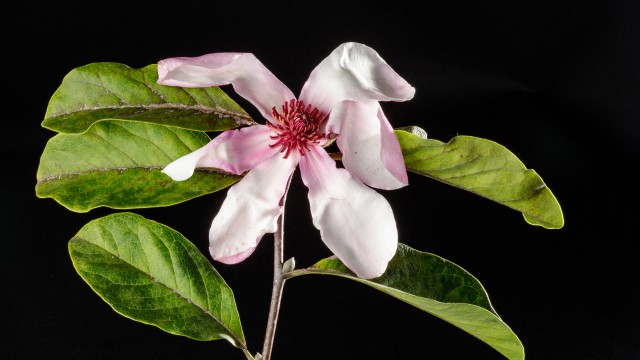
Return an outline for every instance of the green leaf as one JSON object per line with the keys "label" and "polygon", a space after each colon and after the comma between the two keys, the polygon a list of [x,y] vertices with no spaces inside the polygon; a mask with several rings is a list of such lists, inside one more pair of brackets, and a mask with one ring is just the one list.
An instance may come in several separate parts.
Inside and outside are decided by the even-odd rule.
{"label": "green leaf", "polygon": [[386,272],[380,277],[370,280],[359,279],[335,257],[324,259],[307,269],[295,270],[286,274],[287,278],[308,274],[333,275],[353,280],[372,287],[444,320],[467,332],[492,347],[510,360],[524,360],[524,348],[519,339],[495,312],[484,289],[478,280],[459,266],[438,256],[413,249],[403,244],[399,244],[396,255],[389,263]]}
{"label": "green leaf", "polygon": [[203,341],[225,339],[237,347],[247,349],[232,291],[211,264],[193,244],[176,231],[166,226],[132,213],[119,213],[94,220],[84,226],[69,242],[69,252],[75,269],[94,291],[118,313],[133,320],[156,326],[167,332]]}
{"label": "green leaf", "polygon": [[85,131],[95,122],[112,119],[149,122],[203,131],[220,131],[255,124],[248,114],[218,87],[196,88],[186,88],[158,85],[157,65],[153,64],[140,69],[133,69],[125,65],[117,63],[104,62],[89,64],[75,69],[66,75],[62,83],[50,100],[42,126],[61,133],[80,133]]}
{"label": "green leaf", "polygon": [[521,161],[505,147],[486,139],[467,136],[456,136],[447,143],[425,138],[403,130],[397,130],[396,134],[399,140],[405,160],[407,170],[426,176],[471,192],[521,212],[528,223],[550,229],[558,229],[564,227],[564,220],[561,208],[557,200],[538,174],[533,169],[527,169]]}
{"label": "green leaf", "polygon": [[100,206],[122,209],[168,206],[223,189],[238,181],[241,177],[206,169],[198,169],[190,179],[183,181],[175,181],[160,171],[169,163],[207,144],[210,139],[205,133],[149,123],[122,121],[103,121],[95,124],[87,132],[80,134],[58,134],[49,140],[41,157],[37,174],[36,195],[41,198],[52,198],[72,211],[85,212]]}

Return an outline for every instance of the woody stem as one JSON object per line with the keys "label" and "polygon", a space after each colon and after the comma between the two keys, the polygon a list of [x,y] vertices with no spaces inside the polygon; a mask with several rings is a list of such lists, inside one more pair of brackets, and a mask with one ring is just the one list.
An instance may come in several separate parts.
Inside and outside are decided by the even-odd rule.
{"label": "woody stem", "polygon": [[280,306],[285,280],[283,274],[284,254],[283,252],[284,230],[283,226],[284,222],[284,206],[291,179],[289,178],[281,203],[282,211],[277,221],[277,229],[274,235],[274,256],[273,283],[271,301],[262,353],[261,360],[270,360],[272,352]]}

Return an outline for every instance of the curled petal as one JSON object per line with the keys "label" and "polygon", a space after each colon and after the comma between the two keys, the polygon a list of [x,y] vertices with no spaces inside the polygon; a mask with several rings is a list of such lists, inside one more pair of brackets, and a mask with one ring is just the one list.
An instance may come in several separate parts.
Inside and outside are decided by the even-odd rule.
{"label": "curled petal", "polygon": [[162,171],[164,173],[171,177],[175,181],[181,181],[186,180],[192,176],[196,167],[197,167],[200,160],[207,155],[208,149],[211,142],[210,143],[194,151],[175,160],[166,166]]}
{"label": "curled petal", "polygon": [[257,164],[274,155],[279,150],[270,148],[269,144],[273,142],[270,138],[271,131],[267,126],[261,125],[254,126],[226,131],[216,137],[203,147],[172,162],[164,168],[162,171],[177,181],[185,180],[192,176],[195,168],[202,167],[218,168],[230,173],[238,175],[252,168]]}
{"label": "curled petal", "polygon": [[350,42],[339,46],[313,70],[300,95],[300,99],[306,103],[312,104],[322,111],[328,113],[334,105],[344,100],[366,101],[370,100],[381,101],[403,101],[411,99],[416,90],[394,71],[378,54],[375,50],[363,44]]}
{"label": "curled petal", "polygon": [[337,143],[343,155],[342,160],[344,167],[353,175],[369,186],[387,190],[398,189],[408,184],[408,178],[403,155],[397,138],[391,126],[385,116],[378,102],[373,101],[365,102],[344,101],[335,105],[331,113],[326,130],[338,134]]}
{"label": "curled petal", "polygon": [[377,277],[383,274],[389,262],[396,253],[398,238],[396,224],[392,210],[385,198],[350,175],[346,170],[337,168],[335,163],[323,149],[317,146],[300,158],[300,168],[303,181],[308,188],[313,224],[320,230],[322,239],[329,249],[348,267],[355,272],[358,277],[368,279]]}
{"label": "curled petal", "polygon": [[277,149],[273,149],[268,145],[274,142],[270,137],[272,133],[270,129],[264,125],[255,125],[253,126],[226,131],[212,140],[210,150],[200,163],[201,167],[212,167],[219,168],[234,174],[240,174],[255,167],[258,164],[271,157],[279,151]]}
{"label": "curled petal", "polygon": [[235,264],[239,263],[243,261],[247,258],[254,252],[256,247],[250,247],[250,248],[234,255],[224,257],[220,257],[214,260],[227,264]]}
{"label": "curled petal", "polygon": [[230,188],[226,198],[212,223],[209,234],[210,244],[209,248],[213,259],[229,264],[240,262],[246,258],[252,253],[264,234],[276,232],[277,226],[277,219],[282,212],[280,201],[285,192],[288,181],[297,164],[297,155],[293,154],[286,160],[278,154],[258,164],[239,182]]}
{"label": "curled petal", "polygon": [[236,92],[255,106],[267,120],[271,121],[271,109],[275,106],[280,106],[295,97],[289,89],[278,79],[251,53],[214,53],[196,57],[180,57],[164,59],[158,62],[158,84],[185,87],[205,87],[232,84]]}

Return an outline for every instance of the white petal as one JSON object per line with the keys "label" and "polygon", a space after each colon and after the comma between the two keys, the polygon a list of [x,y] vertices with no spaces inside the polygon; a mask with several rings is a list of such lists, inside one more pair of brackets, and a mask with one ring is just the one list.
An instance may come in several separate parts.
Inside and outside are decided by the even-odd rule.
{"label": "white petal", "polygon": [[370,100],[381,101],[403,101],[411,99],[416,90],[401,77],[380,57],[376,51],[365,45],[351,42],[342,44],[337,48],[313,70],[300,95],[301,100],[316,107],[327,114],[335,104],[344,100],[366,101]]}
{"label": "white petal", "polygon": [[379,103],[374,101],[364,102],[344,101],[335,105],[331,113],[326,130],[338,134],[337,143],[343,155],[342,160],[344,167],[353,175],[369,186],[387,190],[396,189],[408,185],[408,178],[404,160],[398,140],[392,128],[381,109]]}
{"label": "white petal", "polygon": [[300,168],[303,181],[308,188],[313,224],[320,230],[322,239],[330,250],[349,268],[359,277],[367,279],[382,275],[397,249],[398,237],[395,219],[391,207],[384,197],[351,176],[346,170],[336,168],[335,163],[324,150],[317,146],[300,158]]}
{"label": "white petal", "polygon": [[165,59],[158,62],[158,84],[185,87],[205,87],[232,84],[236,92],[255,106],[267,120],[271,121],[271,110],[274,106],[279,107],[287,101],[295,98],[292,92],[278,79],[251,53],[215,53],[196,57],[181,57]]}
{"label": "white petal", "polygon": [[199,167],[207,167],[218,168],[234,174],[240,174],[251,169],[259,163],[271,157],[278,152],[278,149],[273,149],[268,145],[274,142],[269,136],[273,133],[266,125],[255,125],[253,126],[226,131],[215,138],[207,145],[208,150],[205,156],[200,159],[197,165]]}
{"label": "white petal", "polygon": [[298,159],[297,154],[293,154],[286,160],[278,153],[254,167],[241,181],[230,188],[220,210],[212,222],[209,235],[211,256],[216,260],[228,263],[234,263],[244,260],[253,251],[264,234],[276,232],[277,220],[282,211],[280,200],[284,194],[288,179],[295,169]]}
{"label": "white petal", "polygon": [[164,173],[171,177],[175,181],[182,181],[191,177],[200,160],[207,155],[208,150],[209,144],[175,160],[166,166],[162,171]]}
{"label": "white petal", "polygon": [[201,148],[174,161],[161,170],[176,181],[186,180],[193,175],[195,168],[204,167],[218,168],[230,173],[238,175],[252,168],[257,164],[277,153],[279,149],[273,149],[268,145],[274,141],[270,139],[271,130],[266,125],[254,125],[254,126],[226,131],[222,133]]}

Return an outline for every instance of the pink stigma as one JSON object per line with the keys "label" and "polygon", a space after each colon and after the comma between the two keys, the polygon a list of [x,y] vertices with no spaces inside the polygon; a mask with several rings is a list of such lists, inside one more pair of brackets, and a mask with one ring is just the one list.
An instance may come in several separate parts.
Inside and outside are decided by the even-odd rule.
{"label": "pink stigma", "polygon": [[321,126],[327,121],[328,117],[316,108],[312,109],[311,105],[305,105],[303,101],[293,99],[283,104],[281,108],[281,114],[274,106],[272,110],[272,115],[276,123],[276,125],[267,121],[267,125],[276,133],[270,137],[276,142],[268,146],[274,148],[280,146],[280,152],[284,153],[285,160],[295,148],[303,156],[306,151],[310,150],[309,145],[317,145],[328,137],[321,132]]}

